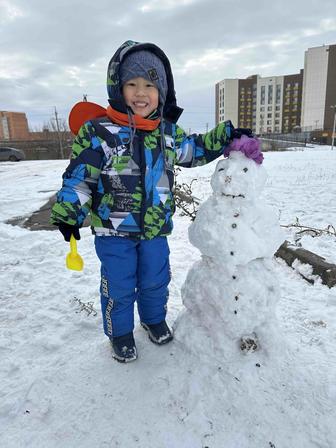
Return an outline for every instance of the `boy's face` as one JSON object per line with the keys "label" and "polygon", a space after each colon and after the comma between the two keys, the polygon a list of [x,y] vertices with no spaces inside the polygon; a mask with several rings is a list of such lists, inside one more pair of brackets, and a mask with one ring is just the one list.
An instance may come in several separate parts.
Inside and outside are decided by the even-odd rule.
{"label": "boy's face", "polygon": [[122,92],[126,103],[132,110],[136,114],[144,118],[151,114],[158,107],[159,103],[159,92],[155,85],[151,82],[141,77],[137,77],[130,80],[125,83],[122,88]]}

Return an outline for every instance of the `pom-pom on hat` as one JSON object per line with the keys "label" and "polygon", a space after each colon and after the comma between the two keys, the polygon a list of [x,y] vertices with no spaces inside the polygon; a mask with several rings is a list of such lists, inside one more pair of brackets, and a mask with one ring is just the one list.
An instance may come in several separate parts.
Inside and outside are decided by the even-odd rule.
{"label": "pom-pom on hat", "polygon": [[166,72],[163,62],[152,52],[145,50],[139,50],[131,53],[122,61],[120,69],[120,82],[121,86],[131,79],[141,77],[153,83],[157,88],[159,92],[159,102],[161,106],[164,106],[166,99],[168,88]]}

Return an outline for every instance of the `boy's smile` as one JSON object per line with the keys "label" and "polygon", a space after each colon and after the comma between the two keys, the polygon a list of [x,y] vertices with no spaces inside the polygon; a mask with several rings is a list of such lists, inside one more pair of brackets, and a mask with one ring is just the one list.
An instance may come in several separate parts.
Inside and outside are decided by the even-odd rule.
{"label": "boy's smile", "polygon": [[144,118],[151,114],[158,107],[159,103],[159,92],[156,86],[151,82],[142,77],[138,77],[130,80],[125,83],[122,88],[122,92],[126,103],[132,110],[136,114]]}

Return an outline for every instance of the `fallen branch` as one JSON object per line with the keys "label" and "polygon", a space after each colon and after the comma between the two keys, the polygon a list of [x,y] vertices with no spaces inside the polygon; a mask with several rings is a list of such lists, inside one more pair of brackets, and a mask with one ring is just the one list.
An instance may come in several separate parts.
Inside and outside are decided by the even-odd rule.
{"label": "fallen branch", "polygon": [[[192,184],[198,179],[193,179],[190,184],[185,183],[179,184],[177,181],[177,176],[176,174],[175,179],[174,194],[176,206],[181,210],[181,216],[187,216],[193,221],[195,220],[196,214],[200,203],[200,199],[196,198],[193,194],[192,189]],[[175,174],[181,169],[177,168]]]}
{"label": "fallen branch", "polygon": [[300,223],[298,218],[296,217],[295,223],[286,225],[281,225],[281,227],[286,228],[293,228],[300,229],[300,230],[296,232],[296,234],[297,238],[295,238],[295,242],[299,241],[303,235],[309,235],[314,238],[317,237],[324,235],[336,236],[336,229],[333,225],[329,225],[325,228],[323,229],[307,226],[305,226]]}
{"label": "fallen branch", "polygon": [[83,302],[81,299],[74,297],[74,299],[70,301],[73,303],[77,303],[79,306],[80,307],[79,312],[85,311],[86,312],[88,316],[92,314],[93,316],[97,316],[97,312],[93,306],[93,302]]}

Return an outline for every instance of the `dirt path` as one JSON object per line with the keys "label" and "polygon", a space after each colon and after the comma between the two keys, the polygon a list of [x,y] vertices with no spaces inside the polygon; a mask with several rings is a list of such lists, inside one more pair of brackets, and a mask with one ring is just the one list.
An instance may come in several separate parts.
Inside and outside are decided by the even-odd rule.
{"label": "dirt path", "polygon": [[[22,227],[27,228],[33,231],[38,230],[51,230],[49,231],[57,230],[57,227],[49,223],[51,209],[56,200],[56,195],[53,195],[48,201],[47,203],[43,205],[40,209],[32,213],[32,214],[29,218],[23,217],[14,218],[6,222],[9,224],[14,225],[18,225]],[[84,227],[89,226],[91,222],[87,218],[84,223]]]}

